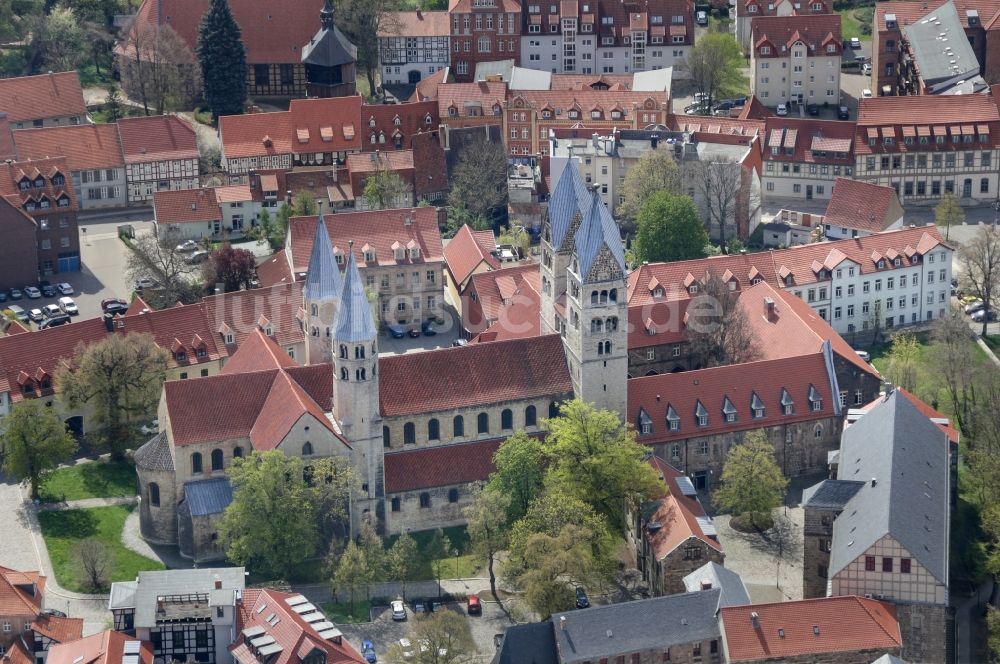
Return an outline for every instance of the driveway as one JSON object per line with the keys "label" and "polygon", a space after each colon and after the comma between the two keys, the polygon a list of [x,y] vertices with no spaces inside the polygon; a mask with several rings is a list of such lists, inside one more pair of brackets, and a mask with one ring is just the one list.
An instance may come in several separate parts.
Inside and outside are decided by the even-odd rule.
{"label": "driveway", "polygon": [[[416,338],[406,336],[401,339],[392,338],[388,333],[384,333],[379,340],[379,352],[383,355],[397,355],[451,347],[454,341],[461,336],[461,326],[458,321],[456,314],[449,304],[443,313],[444,325],[434,324],[436,334],[429,336],[422,335]],[[403,326],[408,330],[411,326]]]}

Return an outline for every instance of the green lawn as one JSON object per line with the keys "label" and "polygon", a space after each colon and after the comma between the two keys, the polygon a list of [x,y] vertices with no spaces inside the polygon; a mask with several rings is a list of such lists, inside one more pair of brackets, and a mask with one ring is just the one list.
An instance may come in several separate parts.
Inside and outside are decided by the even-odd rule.
{"label": "green lawn", "polygon": [[988,335],[982,339],[986,344],[995,354],[1000,353],[1000,335]]}
{"label": "green lawn", "polygon": [[836,12],[842,16],[842,36],[845,42],[855,37],[859,38],[862,41],[871,41],[871,34],[865,34],[861,28],[862,23],[856,12],[864,12],[865,8],[857,8],[853,7],[839,10]]}
{"label": "green lawn", "polygon": [[77,543],[86,538],[94,537],[107,545],[111,558],[109,581],[133,580],[139,571],[165,569],[162,564],[126,549],[120,541],[125,520],[133,506],[115,506],[78,510],[46,511],[38,513],[41,529],[58,582],[65,589],[78,592],[93,592],[84,584],[84,576],[76,559],[75,552]]}
{"label": "green lawn", "polygon": [[[475,575],[479,567],[478,560],[472,556],[467,554],[468,544],[468,535],[465,526],[458,526],[443,529],[444,534],[449,538],[452,551],[458,551],[458,556],[451,555],[443,561],[441,572],[442,578],[465,578]],[[420,568],[416,571],[414,580],[432,580],[436,578],[430,561],[423,555],[434,535],[434,529],[409,533],[414,539],[421,553],[421,557],[424,561]],[[387,548],[391,547],[399,536],[392,536],[385,541]]]}
{"label": "green lawn", "polygon": [[130,460],[108,461],[99,460],[79,464],[54,471],[45,478],[40,489],[42,502],[56,502],[95,498],[103,498],[132,496],[136,494],[136,477],[134,465]]}
{"label": "green lawn", "polygon": [[349,602],[336,603],[330,602],[322,604],[321,608],[323,612],[330,621],[336,624],[370,622],[370,610],[371,606],[369,601],[363,599],[359,599],[354,602],[353,612]]}

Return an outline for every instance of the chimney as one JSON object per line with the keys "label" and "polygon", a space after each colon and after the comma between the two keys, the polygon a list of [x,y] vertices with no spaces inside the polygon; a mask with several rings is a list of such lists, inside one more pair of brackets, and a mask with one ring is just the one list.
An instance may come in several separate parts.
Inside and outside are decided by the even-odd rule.
{"label": "chimney", "polygon": [[775,305],[774,300],[770,297],[765,297],[764,300],[765,313],[766,317],[769,322],[773,322],[775,318]]}
{"label": "chimney", "polygon": [[416,11],[416,15],[418,20],[422,20],[423,19],[422,12],[419,8]]}
{"label": "chimney", "polygon": [[565,630],[566,628],[567,623],[567,619],[565,615],[560,617],[559,621],[559,625],[561,630]]}
{"label": "chimney", "polygon": [[873,477],[871,479],[871,486],[874,487],[877,485],[877,478]]}
{"label": "chimney", "polygon": [[757,612],[751,612],[750,618],[751,620],[751,624],[753,629],[759,629],[759,617]]}
{"label": "chimney", "polygon": [[713,585],[710,580],[706,579],[703,579],[700,584],[701,588],[701,590],[708,590],[712,589]]}

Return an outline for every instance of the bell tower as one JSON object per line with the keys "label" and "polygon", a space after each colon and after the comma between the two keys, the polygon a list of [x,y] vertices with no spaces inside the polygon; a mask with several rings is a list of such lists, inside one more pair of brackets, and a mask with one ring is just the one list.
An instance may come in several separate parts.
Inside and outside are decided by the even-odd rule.
{"label": "bell tower", "polygon": [[303,289],[303,299],[304,313],[300,314],[306,334],[306,364],[317,364],[331,362],[331,337],[342,286],[339,267],[336,263],[321,206]]}

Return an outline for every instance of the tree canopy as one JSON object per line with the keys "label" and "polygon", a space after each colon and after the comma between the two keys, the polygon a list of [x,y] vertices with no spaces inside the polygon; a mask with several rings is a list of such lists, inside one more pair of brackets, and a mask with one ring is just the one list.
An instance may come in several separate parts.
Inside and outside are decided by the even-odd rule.
{"label": "tree canopy", "polygon": [[5,472],[20,480],[27,479],[30,483],[31,498],[39,498],[39,483],[47,472],[57,467],[59,463],[70,458],[77,448],[77,444],[57,411],[45,405],[41,399],[28,399],[15,404],[7,417],[3,418],[0,433],[0,454]]}
{"label": "tree canopy", "polygon": [[648,197],[638,214],[638,231],[635,245],[637,260],[652,262],[684,260],[704,257],[708,238],[705,228],[691,199],[687,196],[665,192],[655,192]]}
{"label": "tree canopy", "polygon": [[711,32],[700,37],[692,48],[688,60],[689,71],[696,90],[708,96],[707,100],[709,107],[724,96],[736,96],[747,91],[747,82],[741,71],[745,65],[739,45],[731,34],[724,32]]}
{"label": "tree canopy", "polygon": [[639,214],[648,199],[657,192],[665,192],[678,195],[681,190],[681,170],[669,150],[665,146],[660,149],[647,151],[627,172],[621,191],[624,200],[616,211],[619,219],[634,225]]}
{"label": "tree canopy", "polygon": [[506,511],[508,520],[511,524],[524,516],[532,502],[542,491],[545,474],[545,454],[541,439],[529,436],[522,431],[518,431],[501,445],[494,455],[495,470],[489,478],[488,489],[509,496],[510,501]]}
{"label": "tree canopy", "polygon": [[375,210],[399,207],[400,199],[410,193],[410,188],[395,171],[380,168],[375,173],[368,177],[363,190],[364,199],[369,208]]}
{"label": "tree canopy", "polygon": [[945,193],[938,204],[934,209],[935,219],[935,224],[939,227],[944,226],[946,230],[946,243],[950,238],[950,227],[954,225],[960,225],[965,219],[965,214],[958,197],[953,193]]}
{"label": "tree canopy", "polygon": [[775,460],[773,447],[762,428],[748,433],[743,443],[735,445],[728,453],[721,477],[721,486],[713,495],[714,502],[721,509],[734,515],[747,516],[751,526],[758,527],[765,522],[771,511],[781,504],[788,481],[782,473]]}
{"label": "tree canopy", "polygon": [[449,194],[449,231],[453,234],[466,222],[476,231],[491,228],[505,217],[508,198],[507,177],[507,157],[502,144],[483,139],[478,139],[461,147],[458,159],[450,177],[451,190]]}
{"label": "tree canopy", "polygon": [[253,253],[249,249],[235,248],[227,243],[210,255],[210,259],[206,271],[207,280],[209,284],[222,284],[225,292],[233,292],[244,288],[249,289],[256,274],[256,259]]}
{"label": "tree canopy", "polygon": [[233,16],[227,0],[210,0],[209,7],[200,24],[197,52],[201,69],[205,100],[215,117],[242,113],[247,94],[246,80],[247,74],[246,54],[239,26]]}

